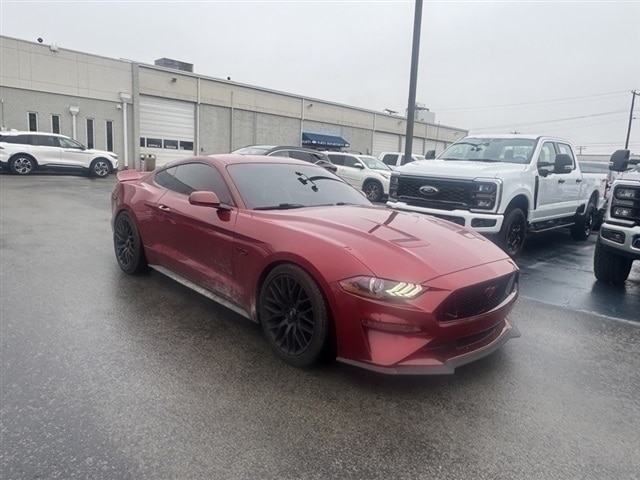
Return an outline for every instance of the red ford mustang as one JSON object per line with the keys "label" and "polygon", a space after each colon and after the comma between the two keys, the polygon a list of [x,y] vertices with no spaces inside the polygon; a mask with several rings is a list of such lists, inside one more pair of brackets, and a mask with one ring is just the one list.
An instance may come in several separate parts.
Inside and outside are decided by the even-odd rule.
{"label": "red ford mustang", "polygon": [[295,366],[308,366],[331,352],[339,361],[381,372],[407,374],[452,373],[456,367],[486,356],[520,333],[506,318],[518,295],[518,269],[514,262],[491,242],[469,230],[436,218],[397,211],[373,205],[358,191],[324,168],[300,161],[278,157],[229,155],[190,158],[172,163],[153,172],[121,171],[112,196],[114,246],[118,265],[128,274],[140,273],[149,266],[202,293],[254,321],[259,322],[272,349],[283,361]]}

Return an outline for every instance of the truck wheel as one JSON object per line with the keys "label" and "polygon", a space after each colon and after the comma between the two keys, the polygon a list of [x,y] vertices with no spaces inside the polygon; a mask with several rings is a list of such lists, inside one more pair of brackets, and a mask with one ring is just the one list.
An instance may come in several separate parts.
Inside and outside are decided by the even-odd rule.
{"label": "truck wheel", "polygon": [[368,180],[364,185],[362,189],[368,199],[372,202],[378,202],[383,198],[384,192],[382,185],[378,182],[374,180]]}
{"label": "truck wheel", "polygon": [[629,258],[606,251],[600,243],[597,243],[595,247],[594,260],[594,273],[597,280],[616,285],[622,285],[628,277],[632,266],[633,260]]}
{"label": "truck wheel", "polygon": [[526,232],[526,217],[523,211],[519,208],[515,208],[506,212],[500,232],[498,233],[497,244],[510,256],[514,258],[520,253],[524,244]]}
{"label": "truck wheel", "polygon": [[583,241],[587,239],[591,233],[593,229],[595,218],[596,213],[594,204],[591,202],[589,202],[586,208],[584,215],[580,216],[574,225],[570,229],[573,240]]}

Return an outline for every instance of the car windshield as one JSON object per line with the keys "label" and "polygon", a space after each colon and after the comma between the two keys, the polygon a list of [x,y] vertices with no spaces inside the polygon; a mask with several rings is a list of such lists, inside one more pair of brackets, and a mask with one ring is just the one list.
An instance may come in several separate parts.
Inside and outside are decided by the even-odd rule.
{"label": "car windshield", "polygon": [[268,151],[274,147],[271,146],[249,146],[235,150],[230,153],[245,155],[264,155]]}
{"label": "car windshield", "polygon": [[466,161],[503,162],[507,163],[526,164],[530,163],[536,143],[535,139],[513,138],[502,138],[468,137],[455,143],[441,153],[437,158],[444,160]]}
{"label": "car windshield", "polygon": [[311,165],[257,163],[228,165],[227,169],[248,209],[270,210],[298,208],[322,205],[343,205],[347,204],[364,205],[371,205],[362,193],[325,169],[320,167]]}
{"label": "car windshield", "polygon": [[389,171],[392,169],[381,161],[374,157],[368,156],[363,156],[357,157],[369,168],[375,170],[380,170]]}

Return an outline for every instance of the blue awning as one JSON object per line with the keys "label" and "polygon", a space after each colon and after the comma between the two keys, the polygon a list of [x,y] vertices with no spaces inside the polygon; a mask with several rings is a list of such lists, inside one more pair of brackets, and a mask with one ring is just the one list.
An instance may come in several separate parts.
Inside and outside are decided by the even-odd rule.
{"label": "blue awning", "polygon": [[342,138],[338,136],[302,132],[302,146],[319,147],[342,148],[347,148],[351,145]]}

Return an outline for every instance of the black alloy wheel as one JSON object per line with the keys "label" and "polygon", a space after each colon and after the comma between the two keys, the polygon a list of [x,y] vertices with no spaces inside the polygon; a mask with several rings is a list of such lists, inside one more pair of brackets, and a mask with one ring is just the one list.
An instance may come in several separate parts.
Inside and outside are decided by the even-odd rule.
{"label": "black alloy wheel", "polygon": [[514,259],[521,251],[525,242],[526,230],[526,218],[524,212],[518,208],[514,208],[506,213],[501,230],[499,234],[498,242],[502,249],[510,256]]}
{"label": "black alloy wheel", "polygon": [[570,229],[571,235],[574,240],[582,241],[588,238],[594,229],[596,213],[594,202],[589,202],[584,213]]}
{"label": "black alloy wheel", "polygon": [[134,221],[130,214],[126,212],[121,212],[116,219],[114,227],[114,249],[118,264],[123,271],[128,274],[134,274],[144,271],[147,267],[147,263],[138,231]]}
{"label": "black alloy wheel", "polygon": [[368,199],[373,202],[379,202],[382,198],[384,193],[382,185],[376,181],[367,181],[363,187],[363,191]]}
{"label": "black alloy wheel", "polygon": [[318,286],[308,273],[295,265],[285,264],[277,267],[267,276],[260,294],[259,307],[260,322],[268,342],[276,354],[288,364],[298,367],[306,367],[318,361],[326,347],[329,325],[327,310],[324,298]]}

